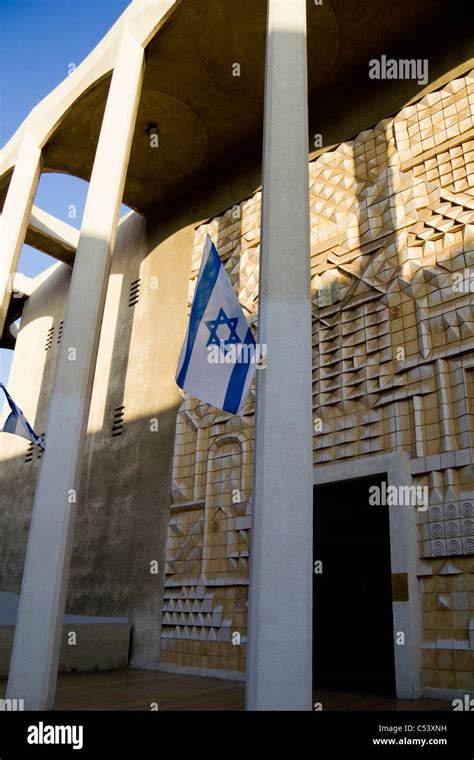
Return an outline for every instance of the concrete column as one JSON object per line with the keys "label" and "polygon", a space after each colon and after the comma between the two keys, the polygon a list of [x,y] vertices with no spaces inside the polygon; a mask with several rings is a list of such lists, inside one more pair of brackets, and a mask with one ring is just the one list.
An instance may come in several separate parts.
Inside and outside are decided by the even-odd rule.
{"label": "concrete column", "polygon": [[31,212],[41,170],[42,158],[41,148],[35,138],[30,132],[26,131],[22,139],[15,167],[4,205],[1,220],[0,292],[0,337],[2,334],[11,296],[13,276],[16,272],[21,249],[25,239],[28,222]]}
{"label": "concrete column", "polygon": [[27,710],[51,709],[54,700],[74,530],[76,506],[93,379],[111,259],[143,78],[144,49],[126,26],[119,47],[108,97],[89,188],[72,278],[55,378],[46,427],[46,451],[43,457],[36,491],[7,691],[8,698],[23,698]]}
{"label": "concrete column", "polygon": [[307,710],[311,708],[312,646],[312,405],[308,142],[306,0],[268,0],[263,168],[262,227],[259,297],[259,342],[267,345],[267,368],[258,371],[254,471],[254,508],[251,561],[249,637],[247,668],[247,710]]}

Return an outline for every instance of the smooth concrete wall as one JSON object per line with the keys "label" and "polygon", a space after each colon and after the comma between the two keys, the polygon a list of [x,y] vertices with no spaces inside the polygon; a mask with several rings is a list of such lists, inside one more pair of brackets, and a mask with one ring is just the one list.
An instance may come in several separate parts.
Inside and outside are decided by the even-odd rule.
{"label": "smooth concrete wall", "polygon": [[[184,231],[149,251],[145,235],[145,220],[135,214],[127,221],[114,254],[104,317],[90,413],[75,546],[73,554],[67,611],[83,614],[128,615],[132,624],[132,661],[141,666],[156,664],[158,658],[164,560],[163,551],[168,512],[176,411],[179,397],[174,377],[184,327],[191,236]],[[123,434],[112,437],[115,410],[122,406],[124,415]],[[140,277],[139,303],[129,308],[130,285]],[[151,572],[158,562],[158,573]]]}
{"label": "smooth concrete wall", "polygon": [[[37,432],[43,434],[48,400],[52,384],[56,355],[59,323],[62,317],[72,269],[64,264],[55,264],[36,280],[36,289],[26,303],[7,386],[11,394]],[[27,543],[31,511],[39,462],[36,452],[32,462],[25,464],[25,457],[28,447],[27,440],[8,434],[0,434],[0,591],[19,592]],[[55,325],[50,351],[45,351],[48,330]],[[0,409],[4,410],[3,420],[7,413],[2,394]]]}

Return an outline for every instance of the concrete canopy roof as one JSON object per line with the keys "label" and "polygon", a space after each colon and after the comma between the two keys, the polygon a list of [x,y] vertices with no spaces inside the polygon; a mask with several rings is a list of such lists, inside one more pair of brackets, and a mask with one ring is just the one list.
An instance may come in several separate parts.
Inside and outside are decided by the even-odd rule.
{"label": "concrete canopy roof", "polygon": [[[34,130],[43,145],[44,171],[68,173],[89,180],[120,34],[124,23],[134,23],[146,42],[146,69],[123,202],[143,214],[156,206],[165,207],[231,158],[262,140],[266,0],[181,0],[157,30],[158,6],[144,0],[135,0],[76,72],[55,89],[32,112],[5,147],[0,178],[0,205],[3,205],[23,130]],[[460,52],[456,64],[466,59],[459,32],[465,23],[458,10],[465,4],[455,0],[447,6],[443,0],[401,0],[381,4],[379,0],[322,0],[322,6],[308,0],[308,79],[312,127],[323,134],[325,143],[344,139],[389,113],[422,90],[416,82],[403,83],[373,82],[368,78],[368,61],[383,54],[395,57],[426,57],[430,51],[441,51],[455,38]],[[148,129],[153,124],[158,125],[159,148],[150,151]],[[345,107],[360,117],[347,121],[340,108]],[[347,125],[334,132],[329,125],[331,118]],[[435,71],[430,70],[430,80],[444,72],[441,62]],[[240,76],[233,76],[233,64],[240,64]],[[366,97],[372,98],[372,106],[365,107]]]}

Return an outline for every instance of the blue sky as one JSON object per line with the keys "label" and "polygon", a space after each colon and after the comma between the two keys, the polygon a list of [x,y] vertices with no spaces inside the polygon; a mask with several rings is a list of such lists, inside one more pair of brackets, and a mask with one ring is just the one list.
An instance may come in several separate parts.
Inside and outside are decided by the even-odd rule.
{"label": "blue sky", "polygon": [[[129,4],[129,0],[0,0],[0,143],[2,148],[34,106],[67,76],[69,63],[77,66],[97,44]],[[37,206],[76,227],[80,226],[88,185],[78,178],[57,174],[44,174],[41,178],[35,200]],[[55,263],[53,259],[25,245],[20,260],[19,271],[29,276],[34,276]],[[0,349],[0,378],[7,382],[12,352]],[[77,210],[76,219],[68,218],[68,207],[73,204]]]}

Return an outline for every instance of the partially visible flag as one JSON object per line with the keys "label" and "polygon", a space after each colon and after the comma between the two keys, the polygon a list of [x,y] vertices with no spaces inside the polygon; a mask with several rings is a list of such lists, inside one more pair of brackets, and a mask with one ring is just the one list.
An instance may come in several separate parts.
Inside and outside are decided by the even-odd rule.
{"label": "partially visible flag", "polygon": [[16,405],[3,384],[0,381],[0,387],[4,393],[11,410],[11,412],[8,416],[1,432],[5,432],[20,436],[29,440],[44,449],[45,447],[41,438],[36,434],[31,426],[28,422],[20,408]]}
{"label": "partially visible flag", "polygon": [[256,368],[256,345],[240,304],[209,234],[206,240],[187,330],[178,365],[176,381],[180,388],[203,401],[231,413],[241,415]]}

